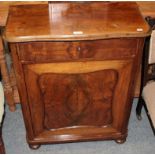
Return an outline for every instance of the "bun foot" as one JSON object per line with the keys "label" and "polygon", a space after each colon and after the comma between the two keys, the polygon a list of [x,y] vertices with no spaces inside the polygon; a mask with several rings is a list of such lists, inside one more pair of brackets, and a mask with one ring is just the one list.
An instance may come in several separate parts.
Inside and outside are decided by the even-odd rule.
{"label": "bun foot", "polygon": [[119,144],[123,144],[126,140],[126,138],[122,139],[118,139],[114,141]]}
{"label": "bun foot", "polygon": [[38,149],[41,145],[37,145],[36,143],[36,145],[32,144],[29,144],[29,147],[34,150]]}

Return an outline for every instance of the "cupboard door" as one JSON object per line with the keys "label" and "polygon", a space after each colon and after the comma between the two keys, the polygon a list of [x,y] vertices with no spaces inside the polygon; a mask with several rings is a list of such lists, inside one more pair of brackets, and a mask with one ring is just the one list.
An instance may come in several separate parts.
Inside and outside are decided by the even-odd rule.
{"label": "cupboard door", "polygon": [[[51,63],[23,65],[29,102],[28,102],[31,115],[30,117],[34,133],[34,139],[39,140],[43,138],[46,142],[46,138],[50,141],[59,141],[60,139],[64,141],[85,138],[101,136],[101,137],[113,133],[120,133],[124,124],[123,123],[126,107],[127,97],[130,82],[132,67],[132,60],[116,60],[111,61],[100,61],[78,62]],[[70,136],[63,136],[68,135]]]}

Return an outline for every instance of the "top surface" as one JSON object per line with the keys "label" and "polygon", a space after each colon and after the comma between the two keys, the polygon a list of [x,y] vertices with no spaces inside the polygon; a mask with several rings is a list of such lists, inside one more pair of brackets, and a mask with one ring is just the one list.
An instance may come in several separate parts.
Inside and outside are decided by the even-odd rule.
{"label": "top surface", "polygon": [[4,36],[7,41],[12,42],[40,41],[47,40],[84,40],[101,39],[108,38],[131,37],[144,37],[150,34],[150,29],[148,25],[145,21],[140,12],[138,6],[135,2],[53,2],[49,4],[27,5],[14,6],[10,7],[9,15],[7,23],[6,30]]}

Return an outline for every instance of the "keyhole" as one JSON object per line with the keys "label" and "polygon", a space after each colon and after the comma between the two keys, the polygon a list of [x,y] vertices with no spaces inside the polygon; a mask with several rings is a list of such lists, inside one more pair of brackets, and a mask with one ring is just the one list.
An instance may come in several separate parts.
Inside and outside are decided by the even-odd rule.
{"label": "keyhole", "polygon": [[81,51],[81,47],[79,47],[76,49],[80,52]]}

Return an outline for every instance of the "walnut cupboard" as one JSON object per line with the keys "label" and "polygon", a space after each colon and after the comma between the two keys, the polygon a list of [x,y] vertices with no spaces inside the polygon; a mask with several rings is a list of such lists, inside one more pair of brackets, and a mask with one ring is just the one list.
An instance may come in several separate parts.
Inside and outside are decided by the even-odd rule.
{"label": "walnut cupboard", "polygon": [[135,78],[140,64],[143,46],[145,37],[150,34],[149,28],[139,12],[138,7],[135,2],[77,2],[53,2],[49,4],[22,6],[13,6],[11,7],[4,37],[9,43],[15,71],[17,83],[21,101],[27,136],[27,140],[31,148],[38,148],[41,144],[80,141],[93,140],[102,140],[109,139],[114,140],[119,143],[123,143],[127,136],[127,127],[131,109],[135,83]]}

